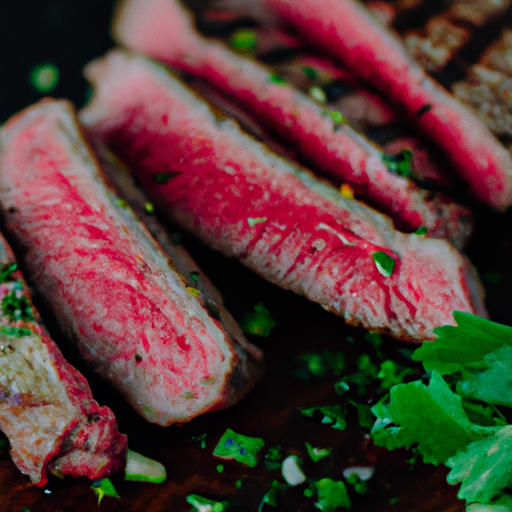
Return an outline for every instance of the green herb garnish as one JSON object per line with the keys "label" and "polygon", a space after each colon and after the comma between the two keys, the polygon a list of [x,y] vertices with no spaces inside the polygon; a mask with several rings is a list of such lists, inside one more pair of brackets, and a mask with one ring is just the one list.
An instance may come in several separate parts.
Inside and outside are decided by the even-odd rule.
{"label": "green herb garnish", "polygon": [[34,67],[30,73],[30,81],[32,85],[38,92],[47,93],[53,90],[57,86],[59,79],[59,70],[54,64],[46,63]]}
{"label": "green herb garnish", "polygon": [[276,74],[273,73],[269,75],[269,82],[278,85],[287,85],[287,83],[283,78]]}
{"label": "green herb garnish", "polygon": [[259,452],[263,447],[265,443],[262,439],[250,437],[238,434],[228,428],[219,441],[213,452],[214,456],[225,459],[232,460],[242,463],[251,467],[255,467],[258,461],[257,456]]}
{"label": "green herb garnish", "polygon": [[240,324],[241,329],[247,334],[257,335],[264,337],[268,337],[272,329],[277,323],[272,318],[269,312],[261,302],[254,307],[254,311],[245,315]]}
{"label": "green herb garnish", "polygon": [[222,512],[227,509],[228,505],[228,501],[221,502],[210,500],[202,497],[198,495],[189,495],[186,499],[189,504],[192,505],[197,512]]}
{"label": "green herb garnish", "polygon": [[426,226],[421,226],[413,233],[416,235],[421,236],[426,235],[428,230]]}
{"label": "green herb garnish", "polygon": [[243,28],[238,30],[237,30],[231,35],[230,42],[230,47],[236,51],[240,53],[253,53],[256,48],[257,44],[257,35],[255,31],[247,28]]}
{"label": "green herb garnish", "polygon": [[166,185],[170,180],[171,179],[176,177],[182,174],[182,172],[160,172],[152,175],[151,177],[154,182],[161,185]]}
{"label": "green herb garnish", "polygon": [[15,261],[14,263],[7,263],[2,266],[0,270],[0,283],[4,283],[4,282],[8,281],[12,273],[16,271],[18,269],[18,265]]}
{"label": "green herb garnish", "polygon": [[254,227],[256,224],[263,223],[267,221],[267,217],[261,217],[255,218],[249,217],[248,216],[247,221],[250,227]]}
{"label": "green herb garnish", "polygon": [[98,504],[99,506],[104,496],[120,499],[120,497],[109,478],[105,478],[101,480],[95,480],[90,487],[98,497]]}
{"label": "green herb garnish", "polygon": [[403,177],[409,177],[413,175],[412,168],[412,163],[413,155],[412,151],[408,149],[404,149],[404,150],[396,154],[392,155],[383,155],[382,158],[383,162],[391,173],[396,174]]}
{"label": "green herb garnish", "polygon": [[25,328],[18,327],[14,326],[3,326],[1,327],[0,328],[0,333],[4,335],[18,338],[21,337],[27,336],[31,336],[35,334],[32,330]]}
{"label": "green herb garnish", "polygon": [[307,442],[305,444],[307,450],[310,457],[313,462],[317,462],[322,459],[330,455],[332,451],[326,448],[322,448],[314,447]]}
{"label": "green herb garnish", "polygon": [[305,76],[310,80],[314,80],[319,77],[319,73],[315,68],[306,65],[301,68]]}
{"label": "green herb garnish", "polygon": [[10,293],[3,297],[1,304],[3,314],[9,317],[13,321],[34,321],[33,309],[29,301],[25,295],[18,296],[17,291],[22,290],[23,288],[23,283],[19,280],[16,284],[15,289],[11,290]]}
{"label": "green herb garnish", "polygon": [[150,202],[145,202],[144,207],[144,212],[148,215],[154,215],[155,211],[154,205]]}
{"label": "green herb garnish", "polygon": [[262,511],[265,504],[275,507],[277,507],[277,501],[278,495],[286,489],[286,485],[274,480],[271,485],[270,489],[263,497],[258,508],[258,512]]}
{"label": "green herb garnish", "polygon": [[330,406],[314,407],[311,408],[301,409],[302,414],[310,418],[319,417],[322,424],[330,425],[333,429],[342,430],[346,428],[347,424],[345,420],[346,410],[339,405],[334,405]]}
{"label": "green herb garnish", "polygon": [[270,447],[265,455],[264,459],[264,463],[267,470],[275,470],[281,468],[282,453],[282,449],[280,445],[276,445]]}
{"label": "green herb garnish", "polygon": [[318,495],[318,499],[314,506],[321,511],[326,512],[333,512],[343,508],[346,509],[351,509],[351,502],[345,484],[340,481],[334,481],[328,478],[323,478],[315,483]]}
{"label": "green herb garnish", "polygon": [[375,251],[372,256],[374,263],[379,273],[385,277],[390,277],[393,273],[395,265],[395,259],[384,252],[380,251]]}
{"label": "green herb garnish", "polygon": [[202,448],[203,450],[206,446],[206,442],[207,434],[205,433],[197,436],[192,436],[192,441],[200,443],[201,450]]}

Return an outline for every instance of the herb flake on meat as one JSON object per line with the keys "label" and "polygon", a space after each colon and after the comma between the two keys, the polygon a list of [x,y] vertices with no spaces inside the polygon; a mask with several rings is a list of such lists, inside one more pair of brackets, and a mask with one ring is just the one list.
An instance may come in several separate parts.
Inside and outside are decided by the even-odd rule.
{"label": "herb flake on meat", "polygon": [[250,437],[235,433],[235,432],[228,428],[219,441],[213,452],[213,455],[222,459],[233,460],[252,467],[256,467],[258,460],[258,454],[265,444],[262,438],[258,438]]}

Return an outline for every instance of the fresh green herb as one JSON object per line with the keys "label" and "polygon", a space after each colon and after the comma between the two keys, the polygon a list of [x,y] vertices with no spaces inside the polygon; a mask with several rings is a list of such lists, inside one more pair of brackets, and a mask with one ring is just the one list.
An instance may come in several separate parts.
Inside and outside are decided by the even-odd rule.
{"label": "fresh green herb", "polygon": [[205,433],[197,436],[192,436],[192,441],[200,443],[201,450],[202,448],[203,450],[206,446],[206,440],[207,434]]}
{"label": "fresh green herb", "polygon": [[236,51],[240,53],[252,53],[255,51],[257,44],[257,35],[255,31],[247,28],[243,28],[238,30],[237,30],[231,35],[230,42],[230,47]]}
{"label": "fresh green herb", "polygon": [[341,352],[334,352],[326,349],[323,353],[312,353],[300,355],[297,361],[297,368],[293,371],[293,375],[304,380],[308,380],[312,377],[323,377],[329,375],[338,376],[342,374],[346,367],[345,355]]}
{"label": "fresh green herb", "polygon": [[287,83],[283,78],[276,74],[273,73],[269,75],[269,82],[270,82],[277,85],[287,85]]}
{"label": "fresh green herb", "polygon": [[374,423],[374,416],[370,406],[366,404],[361,404],[351,400],[347,402],[355,407],[358,413],[358,421],[361,427],[368,429],[371,429]]}
{"label": "fresh green herb", "polygon": [[428,230],[426,226],[421,226],[417,228],[417,230],[413,233],[416,235],[421,236],[426,235]]}
{"label": "fresh green herb", "polygon": [[403,177],[409,177],[413,175],[412,167],[412,163],[413,155],[412,151],[408,149],[404,149],[404,150],[396,154],[392,155],[383,155],[382,158],[383,162],[391,173],[396,174]]}
{"label": "fresh green herb", "polygon": [[302,408],[301,413],[306,416],[312,418],[319,417],[322,424],[330,425],[333,429],[342,430],[346,428],[347,424],[345,420],[346,412],[340,405],[333,405],[331,406],[315,407],[303,409]]}
{"label": "fresh green herb", "polygon": [[381,363],[377,378],[381,380],[380,387],[380,391],[389,390],[394,386],[403,383],[408,376],[414,376],[415,372],[414,369],[404,367],[392,360],[387,360]]}
{"label": "fresh green herb", "polygon": [[33,308],[25,295],[18,296],[17,291],[23,288],[21,281],[18,281],[19,286],[10,291],[11,292],[2,298],[1,305],[3,314],[9,317],[13,321],[34,321]]}
{"label": "fresh green herb", "polygon": [[390,277],[393,273],[395,265],[395,259],[384,252],[380,251],[375,251],[372,256],[374,263],[379,273],[385,277]]}
{"label": "fresh green herb", "polygon": [[224,469],[224,465],[220,464],[218,465],[217,465],[216,469],[218,473],[223,473]]}
{"label": "fresh green herb", "polygon": [[374,350],[376,355],[379,360],[384,360],[384,355],[381,349],[383,343],[383,339],[380,333],[376,332],[367,332],[365,335],[365,340],[371,345]]}
{"label": "fresh green herb", "polygon": [[213,455],[220,458],[231,460],[235,460],[251,467],[255,467],[258,461],[257,457],[259,452],[263,447],[265,443],[262,439],[258,438],[248,437],[236,433],[228,428],[219,441],[214,450]]}
{"label": "fresh green herb", "polygon": [[348,494],[347,489],[344,483],[340,481],[334,481],[328,478],[324,478],[316,482],[316,486],[318,497],[315,507],[321,511],[326,512],[333,512],[342,509],[351,509],[351,504]]}
{"label": "fresh green herb", "polygon": [[238,489],[241,489],[242,488],[243,484],[242,480],[237,480],[235,483],[235,487]]}
{"label": "fresh green herb", "polygon": [[305,444],[307,450],[310,457],[313,462],[317,462],[322,459],[330,455],[331,454],[331,450],[324,448],[312,447],[307,441]]}
{"label": "fresh green herb", "polygon": [[264,462],[266,469],[270,471],[279,469],[281,467],[282,453],[282,449],[280,445],[276,445],[270,447],[264,458]]}
{"label": "fresh green herb", "polygon": [[30,329],[13,326],[3,326],[1,327],[0,328],[0,333],[4,335],[19,338],[19,337],[30,336],[34,335],[34,332]]}
{"label": "fresh green herb", "polygon": [[317,86],[312,86],[309,90],[309,94],[311,98],[312,98],[316,101],[323,104],[327,103],[327,96],[323,89],[321,87]]}
{"label": "fresh green herb", "polygon": [[346,478],[347,483],[352,486],[357,494],[366,494],[368,491],[368,485],[361,477],[357,472],[351,472]]}
{"label": "fresh green herb", "polygon": [[145,202],[144,207],[144,212],[148,215],[154,215],[155,211],[154,205],[150,202]]}
{"label": "fresh green herb", "polygon": [[263,497],[258,508],[258,512],[262,512],[264,506],[267,504],[273,507],[277,507],[277,503],[278,495],[282,493],[286,489],[286,485],[274,480],[271,485],[270,489]]}
{"label": "fresh green herb", "polygon": [[264,337],[268,337],[272,329],[277,323],[271,317],[269,312],[261,302],[254,307],[254,311],[245,315],[240,324],[241,329],[247,334],[257,335]]}
{"label": "fresh green herb", "polygon": [[182,172],[160,172],[152,175],[151,177],[154,182],[161,185],[166,185],[170,180],[171,179],[183,174]]}
{"label": "fresh green herb", "polygon": [[15,261],[14,263],[7,263],[2,266],[0,270],[0,283],[4,283],[4,282],[8,281],[12,273],[16,271],[18,269],[18,265]]}
{"label": "fresh green herb", "polygon": [[49,63],[45,63],[34,67],[30,73],[30,81],[33,87],[39,92],[44,93],[48,93],[54,89],[57,85],[59,80],[59,69],[53,64]]}
{"label": "fresh green herb", "polygon": [[98,504],[99,506],[104,496],[120,499],[120,497],[109,478],[105,478],[101,480],[95,480],[90,487],[98,497]]}
{"label": "fresh green herb", "polygon": [[228,506],[228,501],[220,502],[207,499],[202,497],[198,495],[189,495],[186,499],[189,504],[192,505],[197,512],[222,512],[226,510]]}
{"label": "fresh green herb", "polygon": [[337,111],[329,111],[330,116],[333,120],[335,124],[336,125],[347,124],[348,120],[347,119],[341,112]]}
{"label": "fresh green herb", "polygon": [[129,205],[127,201],[123,199],[118,199],[117,201],[117,205],[120,209],[121,208],[125,209],[129,207]]}
{"label": "fresh green herb", "polygon": [[302,70],[305,76],[310,80],[314,80],[319,77],[319,72],[314,68],[310,66],[302,66]]}
{"label": "fresh green herb", "polygon": [[191,270],[190,275],[191,280],[197,283],[199,282],[199,278],[200,274],[198,271],[192,271]]}
{"label": "fresh green herb", "polygon": [[251,228],[255,226],[256,224],[263,223],[267,221],[267,217],[260,217],[256,218],[248,217],[247,220],[248,224]]}
{"label": "fresh green herb", "polygon": [[155,483],[162,483],[166,478],[166,471],[164,466],[158,462],[129,449],[127,453],[127,459],[124,479],[128,481],[137,481]]}

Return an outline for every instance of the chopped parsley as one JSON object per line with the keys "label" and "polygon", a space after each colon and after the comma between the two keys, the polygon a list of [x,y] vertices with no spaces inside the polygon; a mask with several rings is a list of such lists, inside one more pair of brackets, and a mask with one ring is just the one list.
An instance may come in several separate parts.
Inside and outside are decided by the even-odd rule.
{"label": "chopped parsley", "polygon": [[268,337],[272,329],[277,323],[272,318],[269,312],[261,302],[254,307],[254,311],[245,315],[240,323],[240,327],[245,333],[264,337]]}
{"label": "chopped parsley", "polygon": [[192,441],[200,443],[201,450],[202,448],[203,450],[206,446],[206,442],[207,434],[205,433],[202,434],[197,436],[193,436],[192,439]]}
{"label": "chopped parsley", "polygon": [[306,65],[301,68],[305,76],[310,80],[314,80],[319,77],[319,73],[315,68]]}
{"label": "chopped parsley", "polygon": [[198,271],[191,271],[190,274],[190,279],[196,283],[200,282],[199,281],[199,279],[200,273]]}
{"label": "chopped parsley", "polygon": [[330,455],[332,451],[326,448],[322,448],[314,447],[307,442],[305,442],[305,445],[308,453],[310,457],[313,462],[317,462],[322,459]]}
{"label": "chopped parsley", "polygon": [[207,499],[198,495],[189,495],[186,499],[189,504],[192,505],[197,512],[222,512],[227,509],[228,505],[228,501],[220,502]]}
{"label": "chopped parsley", "polygon": [[230,42],[230,47],[236,51],[240,53],[252,53],[255,51],[257,44],[257,35],[255,31],[247,28],[243,28],[238,30],[237,30],[231,35]]}
{"label": "chopped parsley", "polygon": [[170,180],[171,179],[183,174],[182,172],[160,172],[152,175],[151,177],[154,182],[161,185],[166,185]]}
{"label": "chopped parsley", "polygon": [[104,496],[120,499],[120,497],[109,478],[105,478],[101,480],[95,480],[90,487],[98,497],[98,506],[99,506]]}
{"label": "chopped parsley", "polygon": [[337,111],[329,111],[329,114],[332,119],[336,125],[346,124],[348,121],[347,119],[341,112]]}
{"label": "chopped parsley", "polygon": [[287,85],[287,83],[283,78],[276,74],[273,73],[269,75],[269,82],[278,85]]}
{"label": "chopped parsley", "polygon": [[1,302],[1,306],[3,313],[13,321],[17,321],[21,320],[30,322],[35,320],[33,314],[33,309],[28,299],[25,295],[18,296],[17,292],[23,289],[23,284],[19,280],[16,284],[14,289],[9,292],[6,296],[4,296]]}
{"label": "chopped parsley", "polygon": [[426,226],[421,226],[413,233],[416,235],[421,236],[426,235],[428,230]]}
{"label": "chopped parsley", "polygon": [[340,481],[334,481],[329,478],[323,478],[315,483],[317,494],[317,500],[314,506],[321,511],[326,512],[333,512],[342,509],[351,509],[351,502],[345,484]]}
{"label": "chopped parsley", "polygon": [[304,380],[308,380],[312,377],[322,377],[330,375],[337,376],[341,375],[345,369],[346,363],[344,352],[334,352],[330,350],[326,350],[321,353],[306,353],[298,357],[297,362],[297,367],[292,373],[294,376]]}
{"label": "chopped parsley", "polygon": [[59,79],[59,69],[53,64],[49,63],[45,63],[35,66],[30,73],[30,81],[34,89],[42,93],[49,93],[57,86]]}
{"label": "chopped parsley", "polygon": [[347,424],[345,420],[346,410],[339,405],[332,405],[330,406],[315,407],[309,408],[301,409],[301,413],[306,416],[312,418],[318,417],[322,424],[330,425],[333,429],[342,430],[346,428]]}
{"label": "chopped parsley", "polygon": [[374,262],[376,268],[379,273],[385,277],[390,277],[393,273],[395,265],[395,259],[386,253],[382,251],[377,251],[373,253],[372,258]]}
{"label": "chopped parsley", "polygon": [[409,177],[413,175],[412,168],[412,164],[413,154],[410,149],[405,149],[400,152],[393,155],[383,155],[382,159],[387,168],[391,173],[396,174],[403,177]]}
{"label": "chopped parsley", "polygon": [[32,330],[25,328],[13,326],[4,326],[0,327],[0,333],[7,336],[19,338],[19,337],[30,336],[34,335],[34,332]]}
{"label": "chopped parsley", "polygon": [[242,435],[236,433],[228,428],[219,441],[213,452],[213,455],[222,459],[233,460],[252,467],[256,466],[258,461],[257,457],[259,452],[263,447],[265,443],[261,438],[255,438]]}
{"label": "chopped parsley", "polygon": [[273,507],[277,507],[277,500],[279,495],[286,489],[286,485],[281,483],[276,480],[274,480],[271,485],[270,489],[263,497],[258,508],[258,512],[262,512],[264,505],[268,504]]}
{"label": "chopped parsley", "polygon": [[282,449],[280,445],[276,445],[270,447],[265,455],[264,460],[265,468],[270,471],[278,469],[281,467],[282,453]]}
{"label": "chopped parsley", "polygon": [[315,100],[316,101],[323,104],[327,103],[327,96],[325,92],[321,87],[317,86],[312,86],[309,90],[309,96]]}
{"label": "chopped parsley", "polygon": [[145,202],[144,207],[144,212],[148,215],[154,215],[155,211],[154,205],[150,202]]}
{"label": "chopped parsley", "polygon": [[248,224],[250,227],[254,227],[256,224],[263,223],[267,221],[267,217],[259,217],[255,218],[249,217],[247,219]]}
{"label": "chopped parsley", "polygon": [[0,270],[0,283],[5,283],[3,282],[9,281],[12,273],[18,270],[18,265],[16,262],[12,263],[10,262],[3,265]]}

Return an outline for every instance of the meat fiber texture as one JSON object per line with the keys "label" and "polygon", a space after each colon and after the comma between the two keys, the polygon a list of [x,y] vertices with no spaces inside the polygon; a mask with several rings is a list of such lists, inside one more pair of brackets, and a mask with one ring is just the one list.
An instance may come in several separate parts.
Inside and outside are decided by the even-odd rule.
{"label": "meat fiber texture", "polygon": [[297,153],[314,168],[339,183],[348,182],[354,185],[357,196],[368,201],[391,216],[399,229],[414,231],[421,226],[427,226],[430,236],[449,239],[456,247],[462,247],[469,236],[468,219],[472,216],[467,208],[456,203],[446,196],[421,189],[411,180],[390,172],[383,161],[383,153],[363,136],[352,129],[349,125],[336,123],[326,109],[301,92],[291,86],[273,81],[271,73],[261,65],[235,54],[221,44],[202,39],[193,29],[188,13],[174,0],[129,0],[121,3],[113,27],[114,34],[117,40],[132,50],[143,53],[205,80],[227,97],[239,104],[266,127],[290,144]]}
{"label": "meat fiber texture", "polygon": [[363,6],[352,0],[264,0],[264,6],[279,16],[314,45],[340,61],[357,76],[370,82],[404,111],[421,132],[438,146],[453,165],[454,169],[468,184],[474,196],[498,209],[506,209],[512,202],[512,158],[510,154],[480,121],[445,90],[425,74],[422,69],[409,58],[399,40],[375,20]]}
{"label": "meat fiber texture", "polygon": [[[399,339],[417,341],[433,338],[433,327],[453,323],[452,310],[484,313],[478,281],[467,262],[448,242],[395,232],[389,219],[357,201],[344,198],[333,188],[315,178],[303,169],[289,164],[243,133],[232,120],[216,118],[208,105],[178,81],[164,68],[141,56],[132,56],[118,50],[87,66],[86,75],[95,89],[91,102],[81,113],[81,120],[122,158],[130,163],[137,179],[159,209],[214,248],[241,261],[269,281],[303,295],[345,318],[348,323],[376,331],[387,332]],[[395,268],[389,278],[380,273],[373,259],[383,253],[395,260]]]}
{"label": "meat fiber texture", "polygon": [[93,398],[89,387],[82,375],[65,360],[57,346],[44,329],[37,311],[33,307],[25,281],[18,270],[15,258],[10,248],[0,234],[0,295],[1,299],[0,326],[0,428],[9,439],[12,459],[21,471],[29,476],[36,485],[43,486],[47,481],[47,470],[73,476],[85,476],[91,479],[103,478],[124,468],[127,448],[126,436],[119,433],[113,413],[106,407],[100,407]]}
{"label": "meat fiber texture", "polygon": [[147,420],[162,425],[188,421],[199,414],[228,406],[249,392],[261,370],[261,353],[255,348],[243,345],[226,333],[219,323],[211,318],[193,295],[161,249],[129,209],[105,185],[99,168],[78,127],[74,110],[68,102],[45,100],[9,120],[1,132],[0,175],[0,200],[7,226],[23,250],[26,267],[38,289],[51,306],[64,331],[77,343],[82,357],[101,375],[118,389],[132,406]]}

